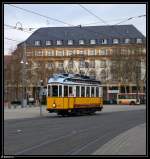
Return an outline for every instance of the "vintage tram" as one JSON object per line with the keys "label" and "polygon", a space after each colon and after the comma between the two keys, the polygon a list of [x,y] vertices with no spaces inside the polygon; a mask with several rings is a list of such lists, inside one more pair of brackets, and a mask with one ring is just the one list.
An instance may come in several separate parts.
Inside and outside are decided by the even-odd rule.
{"label": "vintage tram", "polygon": [[103,107],[102,87],[100,81],[93,79],[90,78],[90,77],[77,74],[56,74],[52,77],[48,79],[47,90],[47,111],[51,112],[55,112],[59,115],[63,115],[63,116],[71,114],[81,114],[83,113],[92,114],[97,111],[101,111]]}

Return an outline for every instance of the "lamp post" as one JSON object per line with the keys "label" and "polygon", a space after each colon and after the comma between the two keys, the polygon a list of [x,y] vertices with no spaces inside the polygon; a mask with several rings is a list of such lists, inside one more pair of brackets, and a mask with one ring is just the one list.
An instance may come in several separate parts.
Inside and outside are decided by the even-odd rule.
{"label": "lamp post", "polygon": [[39,100],[40,108],[40,116],[42,116],[42,104],[43,90],[43,80],[40,80],[40,89],[39,96],[40,102]]}
{"label": "lamp post", "polygon": [[23,57],[20,63],[22,64],[22,90],[23,88],[22,93],[22,103],[21,104],[22,108],[26,106],[27,104],[26,88],[25,82],[26,76],[26,66],[28,63],[26,57],[26,44],[24,41],[24,46]]}

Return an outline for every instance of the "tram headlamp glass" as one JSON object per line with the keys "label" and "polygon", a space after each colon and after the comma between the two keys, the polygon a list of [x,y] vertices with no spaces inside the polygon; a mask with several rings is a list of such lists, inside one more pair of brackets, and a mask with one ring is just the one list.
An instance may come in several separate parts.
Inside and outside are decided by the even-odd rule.
{"label": "tram headlamp glass", "polygon": [[54,109],[56,106],[56,104],[54,102],[52,106],[53,106]]}

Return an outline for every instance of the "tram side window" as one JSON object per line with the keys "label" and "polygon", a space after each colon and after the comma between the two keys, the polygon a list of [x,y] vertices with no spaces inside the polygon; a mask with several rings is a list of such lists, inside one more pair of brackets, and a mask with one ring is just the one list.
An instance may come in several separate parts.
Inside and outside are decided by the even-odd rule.
{"label": "tram side window", "polygon": [[76,86],[76,97],[79,97],[80,95],[80,87],[78,86]]}
{"label": "tram side window", "polygon": [[81,87],[81,97],[84,97],[85,95],[85,87]]}
{"label": "tram side window", "polygon": [[91,97],[94,97],[94,87],[91,87]]}
{"label": "tram side window", "polygon": [[48,85],[48,96],[51,96],[51,87],[52,86]]}
{"label": "tram side window", "polygon": [[70,97],[73,96],[73,87],[71,85],[69,88],[69,95]]}
{"label": "tram side window", "polygon": [[58,96],[58,86],[52,86],[52,96],[54,97]]}
{"label": "tram side window", "polygon": [[86,97],[90,97],[90,87],[86,87]]}
{"label": "tram side window", "polygon": [[59,97],[62,97],[62,86],[59,86]]}
{"label": "tram side window", "polygon": [[64,86],[64,97],[68,97],[68,86]]}
{"label": "tram side window", "polygon": [[96,87],[96,97],[99,97],[99,87]]}

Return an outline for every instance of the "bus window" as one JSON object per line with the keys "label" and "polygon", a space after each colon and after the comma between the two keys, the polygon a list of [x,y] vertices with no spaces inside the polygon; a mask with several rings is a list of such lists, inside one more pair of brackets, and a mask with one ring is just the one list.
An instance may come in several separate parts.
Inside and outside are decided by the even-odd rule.
{"label": "bus window", "polygon": [[59,89],[59,97],[62,97],[62,86],[60,84]]}
{"label": "bus window", "polygon": [[86,97],[90,97],[90,87],[86,87]]}
{"label": "bus window", "polygon": [[72,97],[73,97],[73,87],[71,86],[69,86],[69,96]]}
{"label": "bus window", "polygon": [[96,87],[91,87],[91,97],[94,97],[94,88]]}
{"label": "bus window", "polygon": [[82,86],[81,89],[81,97],[84,97],[85,95],[85,87]]}
{"label": "bus window", "polygon": [[80,97],[80,86],[76,86],[76,97]]}
{"label": "bus window", "polygon": [[96,97],[99,97],[99,87],[96,87]]}
{"label": "bus window", "polygon": [[56,86],[52,86],[52,96],[54,97],[58,96],[58,86],[54,85]]}
{"label": "bus window", "polygon": [[64,97],[68,97],[68,86],[64,86]]}

